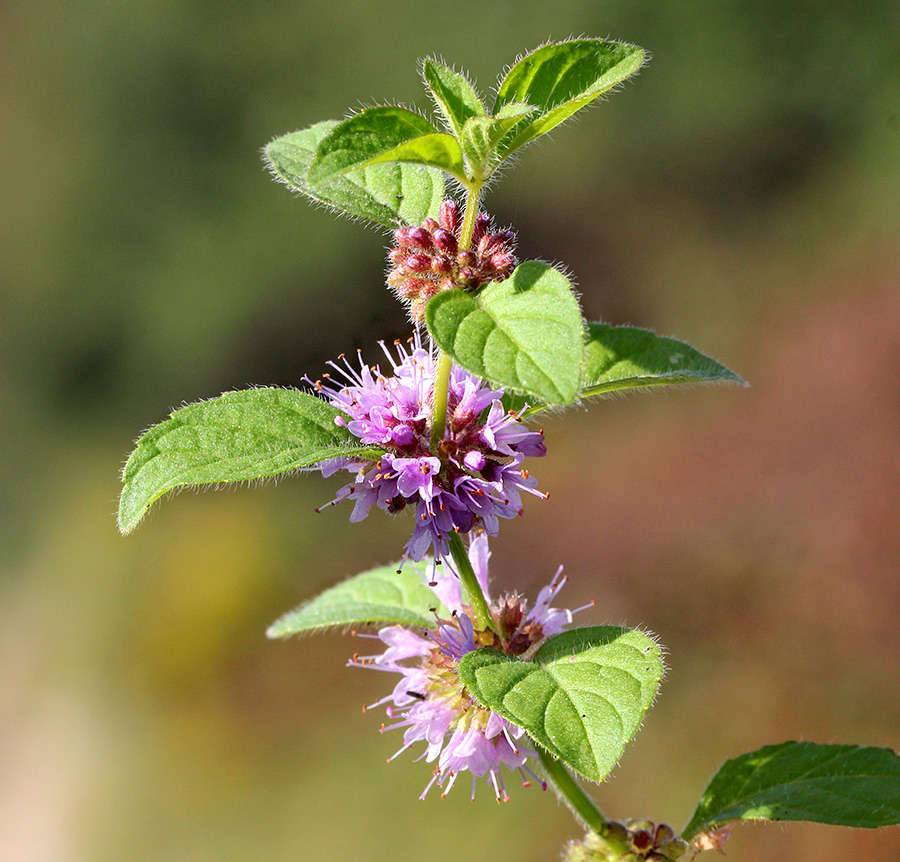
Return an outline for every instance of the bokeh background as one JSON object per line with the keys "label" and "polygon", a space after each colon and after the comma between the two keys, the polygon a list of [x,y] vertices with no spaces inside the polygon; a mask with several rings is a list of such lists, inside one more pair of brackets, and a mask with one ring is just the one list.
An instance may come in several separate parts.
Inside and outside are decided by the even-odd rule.
{"label": "bokeh background", "polygon": [[[7,1],[0,5],[0,276],[2,488],[0,502],[0,860],[22,862],[462,858],[484,852],[496,859],[551,861],[579,830],[553,798],[511,783],[513,802],[499,807],[486,789],[473,804],[465,788],[417,801],[430,767],[407,758],[385,765],[400,741],[376,733],[381,719],[360,709],[386,692],[384,677],[343,667],[359,644],[337,635],[277,644],[263,638],[274,617],[337,579],[397,557],[410,525],[378,514],[351,528],[344,508],[313,515],[338,485],[314,476],[225,493],[183,494],[163,505],[127,540],[114,531],[118,472],[137,434],[179,404],[250,384],[295,385],[337,353],[406,334],[403,312],[383,288],[384,236],[299,201],[264,174],[258,151],[271,138],[366,103],[394,99],[427,107],[415,61],[435,53],[471,72],[486,91],[503,66],[547,38],[606,34],[648,47],[654,58],[633,84],[523,156],[485,201],[500,222],[518,228],[520,256],[564,262],[577,279],[587,317],[651,327],[686,339],[741,372],[753,387],[687,390],[602,402],[544,420],[551,454],[534,468],[550,501],[533,500],[493,545],[496,587],[538,588],[565,562],[568,605],[598,600],[581,620],[647,626],[667,645],[669,671],[656,707],[598,798],[611,817],[648,816],[682,826],[719,762],[751,748],[789,738],[900,747],[900,6],[893,0],[696,0],[692,3],[575,0],[459,3],[149,0]],[[741,826],[727,848],[730,860],[897,860],[900,830],[860,833],[826,826]]]}

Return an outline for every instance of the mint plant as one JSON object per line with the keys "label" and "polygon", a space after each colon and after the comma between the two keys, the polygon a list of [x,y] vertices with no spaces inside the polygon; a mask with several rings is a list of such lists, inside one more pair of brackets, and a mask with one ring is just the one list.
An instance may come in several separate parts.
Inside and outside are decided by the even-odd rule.
{"label": "mint plant", "polygon": [[501,79],[491,108],[466,76],[432,59],[422,62],[423,79],[437,110],[435,121],[399,105],[373,107],[275,139],[264,151],[274,177],[322,205],[393,231],[386,284],[409,309],[410,340],[385,347],[380,361],[341,355],[303,389],[256,388],[185,406],[141,436],[124,469],[118,528],[129,534],[158,497],[182,487],[231,483],[302,471],[351,475],[326,506],[351,502],[350,521],[362,520],[375,508],[411,518],[410,538],[396,562],[352,577],[281,617],[267,632],[273,639],[349,626],[378,643],[371,655],[355,655],[349,665],[399,675],[390,693],[369,708],[383,707],[402,740],[394,757],[414,747],[433,766],[422,792],[449,792],[465,772],[505,802],[509,775],[557,792],[588,832],[565,848],[566,860],[670,860],[721,846],[740,820],[802,820],[869,828],[900,823],[900,757],[888,749],[784,741],[728,760],[715,775],[682,833],[665,824],[642,820],[611,822],[597,808],[581,782],[600,782],[610,773],[656,697],[663,672],[660,645],[648,632],[609,625],[574,626],[592,606],[569,610],[556,604],[565,583],[561,567],[533,602],[515,592],[499,598],[490,595],[488,539],[522,511],[527,495],[542,496],[530,462],[546,453],[544,434],[529,424],[533,416],[621,391],[702,382],[744,383],[737,374],[685,343],[638,328],[585,321],[567,274],[542,261],[516,261],[515,236],[480,209],[483,191],[517,151],[575,115],[643,67],[646,52],[636,46],[591,38],[546,44],[520,58]]}

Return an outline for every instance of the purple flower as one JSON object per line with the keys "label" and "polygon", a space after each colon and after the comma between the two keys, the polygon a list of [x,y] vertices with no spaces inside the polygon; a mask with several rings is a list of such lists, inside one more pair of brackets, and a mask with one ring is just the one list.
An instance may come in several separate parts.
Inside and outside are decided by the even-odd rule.
{"label": "purple flower", "polygon": [[544,497],[536,488],[537,482],[522,465],[526,457],[546,454],[542,433],[530,430],[502,406],[503,390],[496,390],[454,364],[450,375],[445,433],[435,452],[430,441],[436,361],[433,351],[423,346],[417,330],[408,347],[396,342],[397,359],[381,344],[393,371],[390,377],[359,359],[359,370],[342,357],[342,363],[329,363],[340,378],[327,375],[313,386],[349,417],[336,419],[361,441],[387,450],[377,461],[333,459],[318,465],[326,477],[343,468],[355,474],[354,480],[340,489],[328,506],[347,500],[355,502],[350,521],[365,519],[373,505],[393,513],[415,506],[415,525],[405,556],[418,561],[432,548],[438,559],[448,555],[447,537],[454,532],[466,533],[478,525],[490,536],[498,533],[500,518],[512,518],[522,513],[522,491]]}
{"label": "purple flower", "polygon": [[[489,646],[512,655],[528,657],[549,636],[556,634],[572,621],[572,611],[551,607],[551,603],[565,582],[560,569],[549,586],[541,591],[538,601],[530,611],[525,600],[515,593],[490,606],[498,632],[475,630],[468,609],[462,603],[459,579],[448,558],[440,567],[431,562],[424,569],[423,576],[450,613],[449,619],[437,618],[437,629],[413,631],[394,625],[382,628],[375,636],[388,648],[379,655],[355,656],[349,665],[401,674],[391,694],[366,709],[387,704],[387,715],[396,721],[381,731],[403,728],[403,744],[390,760],[420,741],[426,746],[419,758],[435,764],[433,775],[421,796],[425,796],[436,783],[446,795],[462,772],[471,771],[473,798],[477,779],[484,776],[498,801],[508,801],[500,767],[519,772],[528,787],[532,778],[546,787],[527,765],[536,755],[522,729],[475,702],[457,676],[460,657],[478,648]],[[486,597],[488,552],[487,539],[482,533],[472,540],[468,555]]]}

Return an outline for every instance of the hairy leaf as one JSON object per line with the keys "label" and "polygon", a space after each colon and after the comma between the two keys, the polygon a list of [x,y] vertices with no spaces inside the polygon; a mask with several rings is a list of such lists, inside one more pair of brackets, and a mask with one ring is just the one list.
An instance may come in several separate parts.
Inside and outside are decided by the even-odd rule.
{"label": "hairy leaf", "polygon": [[582,356],[583,324],[577,301],[568,280],[561,272],[542,262],[529,261],[519,265],[507,280],[486,285],[477,295],[456,289],[439,293],[426,306],[426,323],[435,342],[461,366],[495,385],[506,387],[551,404],[569,404],[577,397]]}
{"label": "hairy leaf", "polygon": [[550,638],[528,662],[491,649],[482,649],[464,655],[459,664],[460,677],[477,702],[526,730],[530,737],[578,773],[599,782],[612,770],[654,699],[663,670],[659,646],[642,631],[604,626],[568,631]]}
{"label": "hairy leaf", "polygon": [[467,120],[460,136],[461,145],[464,153],[475,173],[485,179],[499,160],[495,152],[498,144],[507,132],[519,123],[522,118],[534,113],[536,109],[528,105],[517,103],[512,103],[505,106],[495,117],[477,116]]}
{"label": "hairy leaf", "polygon": [[338,121],[323,121],[303,130],[282,136],[269,143],[265,149],[265,158],[272,172],[292,188],[336,210],[367,219],[391,228],[395,227],[398,221],[413,225],[419,224],[428,216],[437,217],[444,192],[444,176],[441,170],[423,165],[405,164],[379,164],[357,169],[318,185],[312,190],[306,180],[318,143],[338,125]]}
{"label": "hairy leaf", "polygon": [[410,162],[439,168],[465,182],[466,178],[460,146],[452,135],[440,132],[426,119],[407,109],[394,106],[383,106],[366,109],[339,124],[319,142],[307,179],[315,192],[319,185],[354,169],[384,162]]}
{"label": "hairy leaf", "polygon": [[637,71],[645,61],[645,52],[637,46],[595,39],[577,39],[543,46],[526,55],[513,66],[500,84],[493,112],[512,102],[522,102],[540,108],[540,114],[516,127],[500,148],[502,156],[508,154],[539,136],[547,133],[605,92]]}
{"label": "hairy leaf", "polygon": [[663,337],[642,328],[594,323],[589,323],[586,335],[581,387],[578,397],[587,398],[619,390],[639,387],[706,382],[732,382],[746,385],[742,378],[724,366],[684,342],[668,337]]}
{"label": "hairy leaf", "polygon": [[473,86],[464,75],[432,59],[425,59],[423,63],[422,70],[424,79],[439,109],[447,120],[455,135],[459,137],[467,120],[486,113],[482,100]]}
{"label": "hairy leaf", "polygon": [[683,837],[688,840],[701,833],[735,820],[803,821],[866,828],[900,824],[900,757],[889,749],[848,745],[821,745],[808,742],[788,742],[764,747],[726,762],[719,770],[704,793]]}
{"label": "hairy leaf", "polygon": [[134,529],[152,503],[168,491],[185,486],[238,482],[272,476],[334,458],[377,458],[382,452],[370,446],[365,447],[344,427],[335,424],[335,419],[344,416],[340,411],[317,397],[292,389],[260,388],[226,393],[216,398],[192,404],[174,411],[169,419],[151,428],[140,437],[123,470],[124,487],[120,499],[118,521],[120,531],[125,535]]}
{"label": "hairy leaf", "polygon": [[269,638],[283,638],[298,634],[322,630],[329,627],[371,624],[394,624],[436,628],[434,609],[445,618],[449,615],[425,581],[431,560],[425,559],[418,563],[407,562],[400,571],[400,563],[379,567],[351,577],[284,615],[271,625],[267,632]]}

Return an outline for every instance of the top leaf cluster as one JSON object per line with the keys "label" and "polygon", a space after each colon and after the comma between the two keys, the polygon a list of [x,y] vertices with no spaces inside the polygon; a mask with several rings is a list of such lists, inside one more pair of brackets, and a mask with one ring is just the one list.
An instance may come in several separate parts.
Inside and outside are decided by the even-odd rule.
{"label": "top leaf cluster", "polygon": [[[512,153],[551,130],[634,73],[644,64],[645,50],[632,45],[593,39],[580,39],[545,45],[523,56],[501,80],[490,113],[473,85],[464,75],[435,60],[425,59],[421,72],[446,128],[442,130],[420,114],[398,105],[368,108],[341,122],[330,121],[275,139],[266,148],[266,157],[274,174],[292,187],[340,211],[394,228],[398,221],[417,225],[424,217],[436,215],[447,174],[468,190],[477,192]],[[409,164],[426,170],[403,170]]]}

